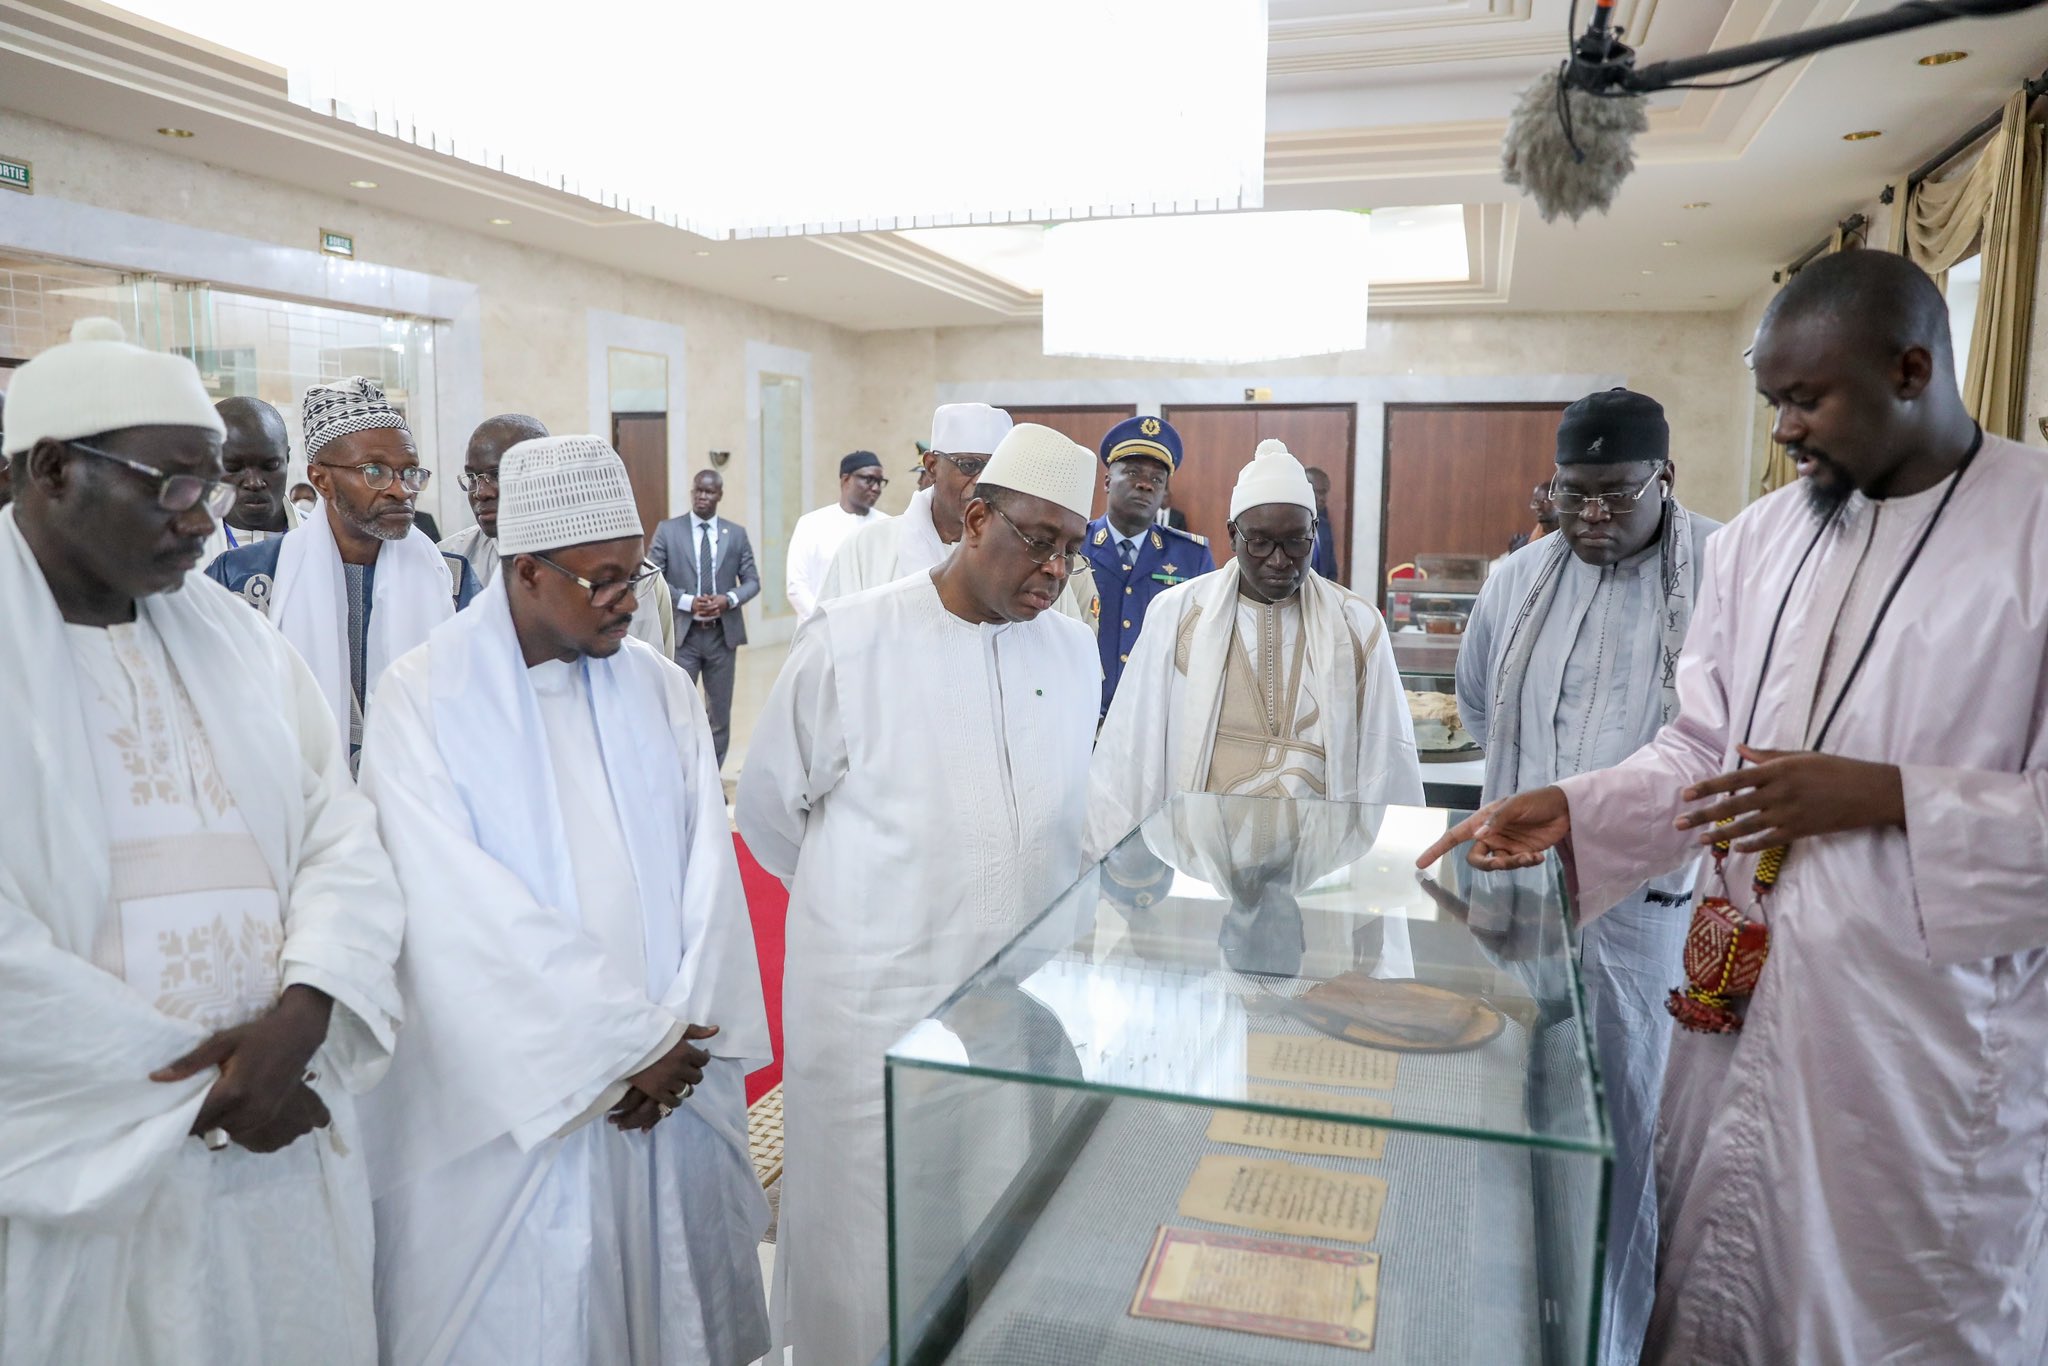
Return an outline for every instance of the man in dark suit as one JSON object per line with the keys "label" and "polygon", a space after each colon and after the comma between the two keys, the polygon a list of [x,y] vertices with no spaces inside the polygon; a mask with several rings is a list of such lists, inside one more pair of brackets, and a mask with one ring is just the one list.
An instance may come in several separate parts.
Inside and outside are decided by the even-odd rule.
{"label": "man in dark suit", "polygon": [[1316,520],[1311,565],[1317,574],[1331,582],[1339,582],[1339,569],[1336,543],[1337,531],[1331,520],[1328,503],[1331,486],[1330,476],[1322,469],[1309,467],[1306,472],[1317,503]]}
{"label": "man in dark suit", "polygon": [[662,569],[676,604],[676,662],[703,684],[717,760],[722,767],[727,753],[737,648],[747,642],[742,606],[760,592],[760,580],[746,529],[715,515],[723,495],[722,476],[707,469],[696,474],[691,487],[691,514],[659,523],[649,553],[649,561]]}

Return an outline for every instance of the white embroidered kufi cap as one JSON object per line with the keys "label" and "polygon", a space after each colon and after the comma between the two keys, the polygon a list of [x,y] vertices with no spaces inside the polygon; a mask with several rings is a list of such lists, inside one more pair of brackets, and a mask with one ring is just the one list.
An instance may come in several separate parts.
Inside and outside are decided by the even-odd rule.
{"label": "white embroidered kufi cap", "polygon": [[158,425],[200,428],[220,435],[225,430],[192,360],[128,344],[121,326],[107,317],[86,317],[73,324],[69,341],[48,348],[14,372],[6,397],[4,456],[25,452],[44,439],[68,441],[133,427]]}
{"label": "white embroidered kufi cap", "polygon": [[307,391],[300,402],[305,458],[310,464],[323,447],[339,437],[369,429],[407,429],[404,417],[388,400],[381,384],[367,377],[353,376],[329,385],[317,386]]}
{"label": "white embroidered kufi cap", "polygon": [[1229,504],[1229,516],[1233,521],[1246,509],[1269,504],[1291,504],[1306,508],[1313,514],[1316,510],[1314,491],[1299,460],[1278,440],[1268,439],[1259,443],[1252,461],[1243,468],[1235,484]]}
{"label": "white embroidered kufi cap", "polygon": [[645,534],[622,458],[604,441],[595,435],[567,435],[531,439],[514,444],[504,455],[500,467],[497,547],[503,556],[545,551]]}
{"label": "white embroidered kufi cap", "polygon": [[964,454],[990,454],[1013,427],[1013,421],[1007,412],[983,403],[956,403],[939,406],[935,411],[931,431],[930,449],[941,453]]}
{"label": "white embroidered kufi cap", "polygon": [[1031,423],[1016,424],[997,444],[978,482],[1040,497],[1088,519],[1099,472],[1095,455],[1049,427]]}

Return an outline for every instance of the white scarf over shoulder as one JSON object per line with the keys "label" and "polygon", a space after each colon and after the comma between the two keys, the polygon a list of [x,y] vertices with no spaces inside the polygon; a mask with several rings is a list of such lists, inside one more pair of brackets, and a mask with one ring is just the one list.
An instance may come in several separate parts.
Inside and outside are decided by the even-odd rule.
{"label": "white scarf over shoulder", "polygon": [[[320,504],[313,515],[282,537],[269,616],[309,665],[333,711],[339,736],[346,745],[350,734],[352,687],[347,631],[348,599],[342,563],[325,503]],[[435,542],[415,526],[402,540],[384,543],[376,561],[366,646],[364,711],[386,666],[427,638],[430,629],[454,615],[453,588],[447,563]]]}
{"label": "white scarf over shoulder", "polygon": [[[1175,587],[1155,599],[1105,721],[1091,765],[1087,858],[1096,858],[1179,791],[1203,791],[1211,762],[1231,644],[1237,635],[1240,568],[1234,557],[1217,570]],[[1327,800],[1348,802],[1419,803],[1423,797],[1406,704],[1377,612],[1350,591],[1310,571],[1299,589],[1308,670],[1322,704],[1321,739],[1327,759]],[[1182,633],[1190,633],[1184,675],[1178,661]]]}
{"label": "white scarf over shoulder", "polygon": [[[388,1083],[372,1098],[383,1121],[371,1126],[372,1174],[381,1193],[505,1135],[530,1150],[598,1098],[648,1046],[658,1013],[722,1028],[706,1046],[716,1055],[759,1067],[771,1057],[759,971],[722,792],[700,703],[674,666],[633,640],[612,658],[582,660],[604,767],[640,897],[647,966],[645,982],[624,982],[581,926],[577,885],[539,706],[511,619],[504,575],[467,609],[434,631],[425,649],[425,699],[409,660],[394,678],[391,712],[371,716],[362,781],[377,804],[412,916],[400,976],[410,1014],[407,1036]],[[722,1136],[745,1152],[744,1111]]]}

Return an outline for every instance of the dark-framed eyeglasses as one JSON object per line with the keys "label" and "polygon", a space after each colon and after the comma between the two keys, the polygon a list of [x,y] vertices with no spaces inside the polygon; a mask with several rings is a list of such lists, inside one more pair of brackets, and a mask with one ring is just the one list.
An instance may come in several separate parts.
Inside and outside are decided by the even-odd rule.
{"label": "dark-framed eyeglasses", "polygon": [[225,480],[184,473],[171,473],[76,440],[64,443],[74,448],[123,466],[143,477],[157,481],[157,506],[166,512],[179,513],[203,504],[210,518],[219,521],[236,500],[237,493],[233,484]]}
{"label": "dark-framed eyeglasses", "polygon": [[388,488],[395,479],[409,492],[415,494],[423,492],[432,478],[432,470],[417,466],[400,469],[377,462],[368,462],[356,465],[343,465],[320,461],[314,462],[332,470],[355,471],[370,490],[379,491]]}
{"label": "dark-framed eyeglasses", "polygon": [[990,507],[1010,528],[1025,545],[1029,558],[1036,564],[1044,565],[1060,561],[1069,576],[1079,573],[1089,566],[1088,556],[1081,552],[1061,552],[1057,544],[1039,540],[1024,533],[1000,507],[990,502]]}
{"label": "dark-framed eyeglasses", "polygon": [[459,487],[465,492],[473,492],[480,486],[486,486],[495,490],[499,485],[499,472],[495,470],[474,470],[464,469],[457,477]]}
{"label": "dark-framed eyeglasses", "polygon": [[1237,538],[1241,550],[1252,559],[1262,560],[1272,555],[1276,549],[1282,551],[1291,559],[1298,560],[1306,558],[1313,552],[1314,544],[1313,523],[1308,534],[1292,537],[1276,538],[1246,533],[1231,522],[1230,530]]}
{"label": "dark-framed eyeglasses", "polygon": [[571,571],[543,555],[535,554],[534,558],[588,591],[592,607],[605,611],[617,605],[629,591],[637,597],[655,577],[662,573],[660,568],[644,560],[630,578],[594,582]]}
{"label": "dark-framed eyeglasses", "polygon": [[992,458],[990,455],[980,454],[958,455],[946,452],[934,452],[951,464],[963,475],[970,480],[978,480]]}
{"label": "dark-framed eyeglasses", "polygon": [[852,476],[855,482],[863,486],[879,490],[886,487],[890,480],[878,473],[857,473]]}
{"label": "dark-framed eyeglasses", "polygon": [[1663,472],[1661,465],[1643,484],[1632,492],[1626,491],[1587,495],[1557,489],[1554,480],[1550,490],[1550,498],[1555,509],[1562,515],[1581,516],[1591,505],[1598,504],[1606,516],[1616,518],[1627,515],[1634,509],[1651,487],[1661,479]]}

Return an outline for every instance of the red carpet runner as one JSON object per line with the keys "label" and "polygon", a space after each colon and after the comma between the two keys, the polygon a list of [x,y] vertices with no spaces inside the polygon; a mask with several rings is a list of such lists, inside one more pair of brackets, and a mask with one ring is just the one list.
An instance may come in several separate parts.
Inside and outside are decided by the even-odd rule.
{"label": "red carpet runner", "polygon": [[781,881],[758,864],[737,834],[734,838],[745,896],[749,909],[763,982],[774,1061],[770,1066],[750,1075],[746,1083],[746,1101],[751,1104],[782,1081],[783,1044],[782,991],[788,894]]}

